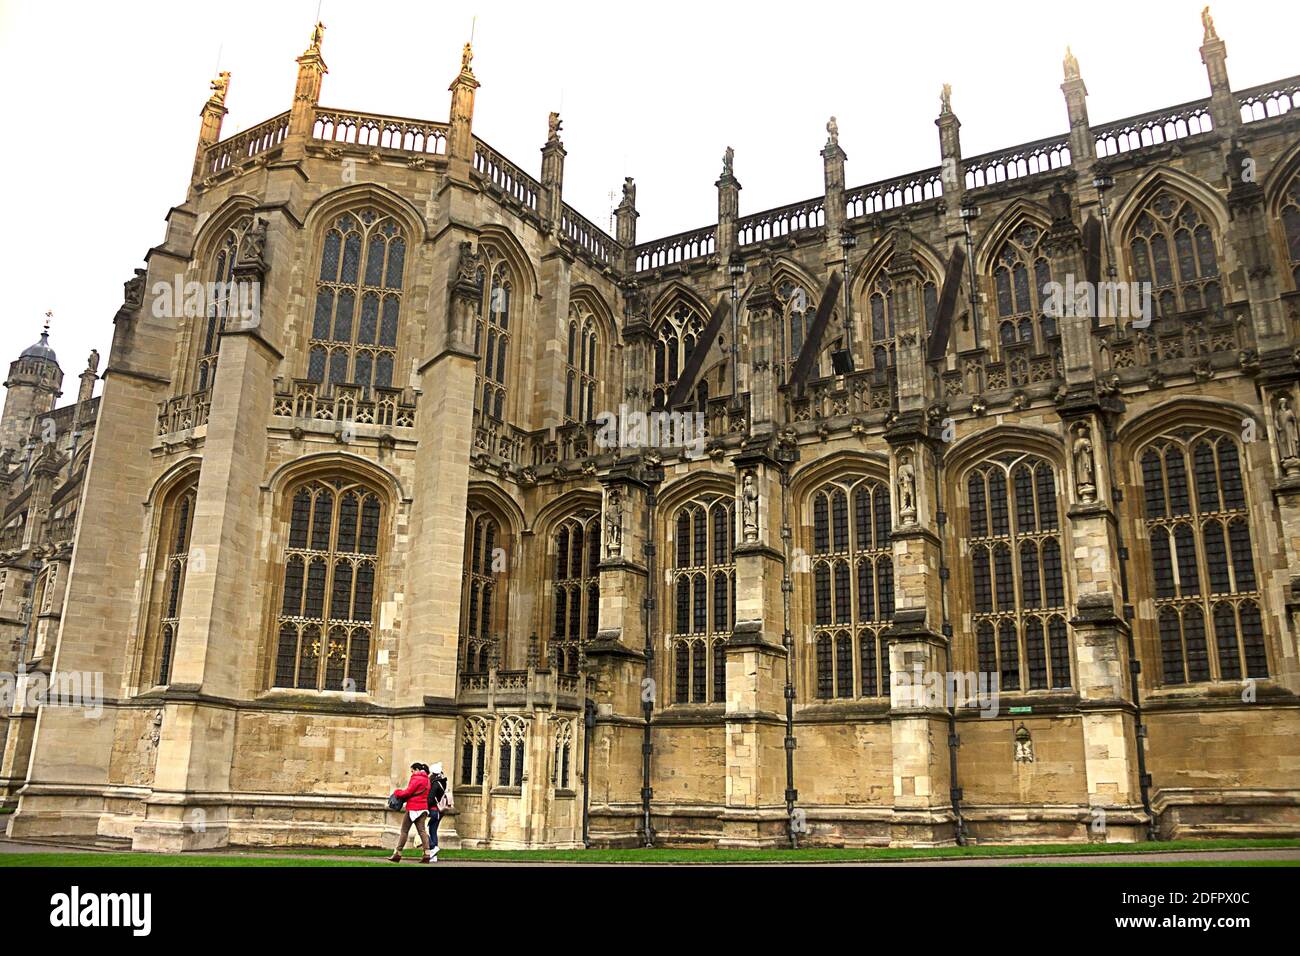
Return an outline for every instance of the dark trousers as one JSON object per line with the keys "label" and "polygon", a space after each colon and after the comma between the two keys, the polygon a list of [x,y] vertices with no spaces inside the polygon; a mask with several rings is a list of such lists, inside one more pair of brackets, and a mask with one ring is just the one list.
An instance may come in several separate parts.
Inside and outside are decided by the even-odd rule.
{"label": "dark trousers", "polygon": [[408,841],[411,827],[414,823],[421,841],[422,849],[427,853],[430,846],[429,837],[426,824],[427,816],[423,815],[413,822],[408,812],[403,811],[401,828],[397,840],[396,851],[401,852]]}
{"label": "dark trousers", "polygon": [[429,828],[429,841],[427,845],[434,847],[438,847],[438,840],[437,833],[441,817],[441,814],[435,809],[430,809],[430,816],[431,824]]}

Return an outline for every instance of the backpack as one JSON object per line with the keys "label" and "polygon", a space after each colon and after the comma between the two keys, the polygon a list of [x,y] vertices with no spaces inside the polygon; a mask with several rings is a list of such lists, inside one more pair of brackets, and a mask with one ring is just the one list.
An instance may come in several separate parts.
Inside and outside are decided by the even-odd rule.
{"label": "backpack", "polygon": [[434,804],[440,815],[448,810],[454,808],[447,782],[445,777],[435,778],[434,784],[431,785],[431,792],[434,786],[441,787],[441,793],[437,798]]}

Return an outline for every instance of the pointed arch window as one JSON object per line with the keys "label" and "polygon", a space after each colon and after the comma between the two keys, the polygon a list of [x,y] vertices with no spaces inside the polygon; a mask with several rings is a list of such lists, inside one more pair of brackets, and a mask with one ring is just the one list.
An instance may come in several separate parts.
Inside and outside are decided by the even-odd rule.
{"label": "pointed arch window", "polygon": [[553,604],[551,642],[556,651],[557,665],[561,673],[577,674],[580,647],[595,638],[599,624],[599,573],[601,530],[599,515],[590,512],[575,515],[560,521],[553,535],[554,554],[552,577],[552,594]]}
{"label": "pointed arch window", "polygon": [[1055,318],[1046,311],[1047,292],[1045,288],[1052,280],[1050,264],[1044,245],[1045,231],[1030,223],[1024,223],[1009,236],[998,253],[993,271],[998,342],[1000,346],[1009,347],[1021,344],[1034,344],[1037,352],[1051,351],[1057,340],[1059,332]]}
{"label": "pointed arch window", "polygon": [[555,729],[555,743],[552,767],[552,785],[558,790],[569,790],[571,786],[571,768],[575,733],[574,729],[575,721],[567,719],[554,720]]}
{"label": "pointed arch window", "polygon": [[705,328],[705,323],[699,312],[689,305],[683,302],[678,304],[659,321],[654,340],[654,387],[652,393],[652,406],[657,409],[663,409],[680,375],[690,358]]}
{"label": "pointed arch window", "polygon": [[360,386],[364,388],[393,388],[407,240],[398,222],[369,208],[340,214],[328,230],[323,241],[309,344],[307,379],[320,383]]}
{"label": "pointed arch window", "polygon": [[208,302],[201,329],[196,370],[196,390],[200,392],[210,390],[215,382],[221,334],[225,331],[228,317],[237,313],[238,292],[234,279],[234,272],[240,241],[251,224],[251,216],[242,216],[224,233],[218,245],[213,264],[212,277],[214,294]]}
{"label": "pointed arch window", "polygon": [[502,718],[498,733],[498,772],[497,785],[503,787],[521,787],[525,774],[525,759],[527,735],[527,722],[521,717],[509,715]]}
{"label": "pointed arch window", "polygon": [[313,690],[367,692],[368,671],[378,592],[378,561],[383,512],[380,494],[366,485],[342,477],[309,481],[297,487],[291,495],[287,542],[284,553],[274,686]]}
{"label": "pointed arch window", "polygon": [[1135,279],[1152,285],[1153,310],[1159,315],[1170,317],[1180,312],[1202,309],[1216,311],[1223,305],[1215,238],[1207,216],[1191,202],[1163,189],[1151,199],[1134,221],[1127,241]]}
{"label": "pointed arch window", "polygon": [[889,487],[876,479],[852,476],[830,481],[812,493],[813,638],[815,647],[816,693],[817,698],[889,697],[890,673],[889,651],[883,635],[892,622],[895,601],[891,536],[892,522]]}
{"label": "pointed arch window", "polygon": [[161,499],[155,543],[155,562],[152,578],[145,662],[143,666],[142,683],[167,685],[172,677],[185,580],[189,564],[190,543],[197,489],[197,474],[174,488]]}
{"label": "pointed arch window", "polygon": [[1049,462],[1031,455],[1007,455],[974,467],[967,475],[968,540],[971,572],[969,598],[974,629],[977,666],[981,673],[998,675],[1001,691],[1061,689],[1072,687],[1057,478]]}
{"label": "pointed arch window", "polygon": [[1166,685],[1268,677],[1269,669],[1261,609],[1262,602],[1253,553],[1239,448],[1233,436],[1213,430],[1159,438],[1146,447],[1140,457],[1146,537],[1149,546],[1161,663],[1161,682]]}
{"label": "pointed arch window", "polygon": [[777,285],[776,298],[781,310],[781,333],[783,345],[783,360],[780,372],[780,383],[787,382],[794,368],[815,316],[816,307],[811,294],[805,286],[792,280],[786,279]]}
{"label": "pointed arch window", "polygon": [[[893,262],[892,258],[879,266],[865,287],[863,316],[870,366],[874,371],[882,371],[896,364],[896,313],[893,284],[889,272]],[[920,283],[920,304],[924,326],[923,335],[927,336],[933,328],[937,313],[938,291],[935,279],[927,275]]]}
{"label": "pointed arch window", "polygon": [[486,773],[487,747],[489,735],[488,721],[484,717],[472,716],[466,719],[461,739],[460,784],[467,786],[482,786]]}
{"label": "pointed arch window", "polygon": [[567,331],[565,393],[565,421],[579,422],[595,420],[598,375],[597,358],[599,347],[599,337],[595,318],[585,306],[576,303],[571,305]]}
{"label": "pointed arch window", "polygon": [[476,372],[476,401],[479,412],[504,421],[510,376],[510,349],[513,333],[514,282],[508,266],[490,247],[483,245],[480,252],[485,265],[479,267],[477,274],[481,297],[476,306],[475,333],[475,349],[479,357]]}
{"label": "pointed arch window", "polygon": [[1288,268],[1294,289],[1300,290],[1300,174],[1293,176],[1284,193],[1279,218],[1282,225]]}
{"label": "pointed arch window", "polygon": [[673,671],[673,699],[675,703],[724,703],[726,698],[725,646],[735,625],[735,541],[734,500],[729,497],[705,496],[678,507],[671,522],[673,544],[670,550],[675,558],[670,576],[671,611],[666,629]]}
{"label": "pointed arch window", "polygon": [[505,651],[501,632],[505,619],[507,560],[501,522],[490,512],[471,509],[467,516],[460,633],[460,652],[465,673],[487,673],[494,654],[499,655]]}

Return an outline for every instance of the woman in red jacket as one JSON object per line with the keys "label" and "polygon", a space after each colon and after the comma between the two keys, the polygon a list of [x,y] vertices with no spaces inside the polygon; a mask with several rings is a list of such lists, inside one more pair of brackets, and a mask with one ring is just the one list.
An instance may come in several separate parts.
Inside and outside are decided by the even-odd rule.
{"label": "woman in red jacket", "polygon": [[421,763],[413,763],[410,768],[412,773],[406,788],[394,791],[394,796],[406,801],[401,828],[394,853],[388,859],[392,862],[400,862],[402,857],[401,851],[406,845],[412,823],[416,826],[424,852],[420,863],[431,863],[427,828],[429,783],[428,767]]}

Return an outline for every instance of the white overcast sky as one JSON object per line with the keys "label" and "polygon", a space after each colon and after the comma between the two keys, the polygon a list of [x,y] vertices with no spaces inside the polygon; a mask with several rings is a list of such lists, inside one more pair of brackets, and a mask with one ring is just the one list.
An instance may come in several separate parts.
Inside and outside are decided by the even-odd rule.
{"label": "white overcast sky", "polygon": [[[938,164],[937,117],[940,86],[951,82],[966,156],[1066,131],[1060,62],[1068,42],[1081,63],[1094,124],[1209,95],[1199,54],[1201,0],[1137,0],[857,3],[835,2],[564,2],[323,0],[325,76],[322,105],[445,121],[460,52],[477,14],[474,69],[480,81],[474,131],[536,177],[549,110],[561,110],[567,151],[564,199],[603,228],[624,175],[637,178],[640,241],[714,222],[722,152],[733,146],[743,214],[821,194],[826,118],[837,115],[849,187]],[[165,212],[184,200],[202,106],[217,66],[233,73],[224,136],[246,128],[290,107],[297,57],[307,44],[318,0],[108,1],[0,0],[0,192],[6,225],[0,232],[5,294],[0,334],[0,369],[36,338],[46,309],[56,312],[51,339],[65,372],[65,403],[91,346],[107,354],[123,283],[163,236]],[[1300,73],[1295,44],[1300,18],[1295,0],[1222,0],[1213,10],[1218,31],[1228,44],[1230,77],[1238,89]]]}

